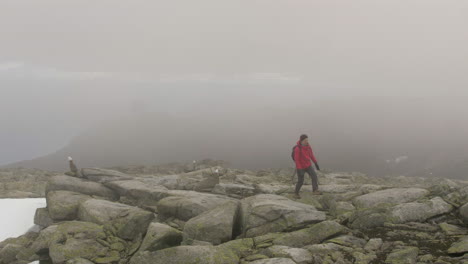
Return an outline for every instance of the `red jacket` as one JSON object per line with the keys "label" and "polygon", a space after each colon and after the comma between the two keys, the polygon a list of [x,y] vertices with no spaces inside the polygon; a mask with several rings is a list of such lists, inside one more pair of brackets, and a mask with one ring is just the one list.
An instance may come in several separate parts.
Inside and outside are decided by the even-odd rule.
{"label": "red jacket", "polygon": [[311,160],[315,163],[317,163],[317,161],[313,153],[312,149],[310,145],[302,146],[298,140],[296,148],[294,150],[294,159],[296,164],[296,168],[299,169],[303,169],[307,168],[312,165]]}

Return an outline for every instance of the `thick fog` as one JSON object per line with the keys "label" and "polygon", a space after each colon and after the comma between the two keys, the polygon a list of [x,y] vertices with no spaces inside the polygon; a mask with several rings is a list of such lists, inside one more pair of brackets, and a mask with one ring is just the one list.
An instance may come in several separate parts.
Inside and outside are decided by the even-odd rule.
{"label": "thick fog", "polygon": [[80,166],[109,166],[135,164],[150,164],[208,158],[228,160],[234,167],[259,168],[292,166],[290,151],[301,133],[307,133],[322,168],[331,170],[360,171],[377,175],[398,174],[468,178],[468,104],[468,1],[292,1],[288,0],[268,1],[85,1],[26,1],[6,0],[0,3],[0,165],[35,167],[54,170],[66,169],[66,156],[72,155]]}

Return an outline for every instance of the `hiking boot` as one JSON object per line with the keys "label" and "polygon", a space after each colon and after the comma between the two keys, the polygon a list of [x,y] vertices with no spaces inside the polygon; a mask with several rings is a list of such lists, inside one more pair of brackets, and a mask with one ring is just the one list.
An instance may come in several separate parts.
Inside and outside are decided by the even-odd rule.
{"label": "hiking boot", "polygon": [[313,191],[312,194],[315,195],[321,195],[322,193],[320,191],[316,190],[317,191]]}
{"label": "hiking boot", "polygon": [[301,199],[301,196],[297,193],[296,192],[293,196],[294,199]]}

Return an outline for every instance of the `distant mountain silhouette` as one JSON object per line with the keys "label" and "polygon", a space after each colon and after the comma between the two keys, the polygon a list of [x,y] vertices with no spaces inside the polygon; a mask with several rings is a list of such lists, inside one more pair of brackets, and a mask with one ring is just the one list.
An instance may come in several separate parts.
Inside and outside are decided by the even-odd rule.
{"label": "distant mountain silhouette", "polygon": [[[290,155],[290,149],[296,142],[300,133],[307,133],[321,168],[342,171],[360,171],[377,176],[402,174],[416,176],[434,176],[458,178],[467,177],[468,159],[468,144],[464,135],[468,130],[465,124],[457,118],[465,113],[451,113],[435,110],[423,100],[394,98],[390,100],[382,97],[365,100],[333,99],[316,102],[307,107],[295,107],[290,101],[283,107],[268,109],[243,109],[241,103],[236,111],[214,112],[208,115],[188,114],[184,116],[173,116],[156,113],[150,113],[130,115],[99,124],[71,141],[68,146],[48,155],[36,159],[10,164],[5,167],[21,167],[54,170],[67,170],[67,157],[72,155],[79,167],[109,167],[119,165],[140,165],[158,164],[175,161],[187,161],[208,158],[226,160],[234,167],[248,168],[285,167],[293,165]],[[398,160],[402,155],[408,158]]]}

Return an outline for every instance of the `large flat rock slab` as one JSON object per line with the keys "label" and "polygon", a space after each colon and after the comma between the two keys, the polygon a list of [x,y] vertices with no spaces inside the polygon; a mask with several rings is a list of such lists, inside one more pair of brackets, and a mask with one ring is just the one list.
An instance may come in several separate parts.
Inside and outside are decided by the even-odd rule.
{"label": "large flat rock slab", "polygon": [[159,215],[163,220],[171,217],[186,221],[203,213],[227,202],[235,200],[235,199],[224,196],[205,193],[200,193],[192,191],[173,191],[169,191],[170,196],[159,201],[157,207]]}
{"label": "large flat rock slab", "polygon": [[213,188],[212,192],[216,194],[225,195],[235,198],[241,199],[247,197],[252,196],[256,194],[256,190],[253,186],[249,185],[242,184],[226,183],[221,183],[217,185]]}
{"label": "large flat rock slab", "polygon": [[37,208],[34,217],[34,224],[35,224],[42,227],[43,228],[45,228],[53,224],[54,220],[50,217],[48,209],[46,207],[44,208]]}
{"label": "large flat rock slab", "polygon": [[462,254],[468,253],[468,236],[464,236],[456,242],[452,244],[450,248],[448,249],[448,253],[451,254],[461,255]]}
{"label": "large flat rock slab", "polygon": [[238,220],[239,208],[239,201],[229,201],[211,210],[205,212],[189,220],[184,227],[184,240],[196,240],[208,242],[214,245],[217,245],[231,240],[235,238],[235,236],[240,234],[240,224]]}
{"label": "large flat rock slab", "polygon": [[63,263],[74,258],[79,257],[90,259],[94,259],[98,255],[105,255],[109,249],[97,242],[97,239],[103,239],[105,236],[102,226],[97,225],[93,223],[75,222],[66,222],[66,223],[59,225],[50,242],[49,251],[49,255],[53,262],[54,263]]}
{"label": "large flat rock slab", "polygon": [[398,204],[416,201],[416,200],[426,196],[429,194],[429,191],[424,189],[418,188],[394,188],[390,189],[382,190],[356,197],[353,201],[354,205],[359,208],[365,208],[374,207],[383,204]]}
{"label": "large flat rock slab", "polygon": [[286,258],[289,260],[293,260],[292,264],[293,263],[300,264],[306,264],[313,263],[313,259],[312,255],[307,249],[299,248],[292,248],[285,246],[271,246],[263,251],[262,253],[264,253],[271,258]]}
{"label": "large flat rock slab", "polygon": [[125,180],[123,181],[114,181],[105,183],[105,185],[119,194],[121,200],[125,200],[125,204],[126,203],[148,209],[153,210],[157,207],[157,203],[162,199],[166,197],[170,196],[166,187],[156,184],[152,182],[144,182],[140,180]]}
{"label": "large flat rock slab", "polygon": [[[189,190],[203,192],[211,192],[216,185],[220,183],[219,178],[222,174],[221,175],[222,167],[214,167],[181,174],[170,175],[150,177],[146,177],[141,180],[146,183],[154,186],[155,185],[163,186],[168,189],[173,190]],[[215,173],[217,169],[218,173]]]}
{"label": "large flat rock slab", "polygon": [[169,196],[167,188],[163,186],[156,184],[151,184],[151,182],[145,182],[141,180],[124,180],[120,181],[115,181],[106,183],[105,185],[115,191],[121,196],[126,196],[131,197],[137,199],[149,199],[157,201],[165,197]]}
{"label": "large flat rock slab", "polygon": [[6,246],[1,249],[0,250],[0,259],[2,262],[3,263],[15,263],[17,259],[16,256],[19,253],[23,250],[24,250],[24,247],[20,245],[14,244],[7,244]]}
{"label": "large flat rock slab", "polygon": [[130,180],[134,178],[134,177],[118,171],[106,169],[96,168],[82,168],[81,173],[86,179],[97,182],[102,183],[120,180]]}
{"label": "large flat rock slab", "polygon": [[149,224],[154,218],[154,213],[135,207],[119,203],[104,200],[90,199],[80,204],[78,211],[78,216],[80,220],[108,226],[115,230],[116,235],[124,239],[133,239],[140,234],[145,234]]}
{"label": "large flat rock slab", "polygon": [[139,252],[131,258],[130,264],[186,264],[237,264],[239,263],[239,257],[231,251],[212,246],[179,246],[177,247],[169,248],[152,252],[148,251]]}
{"label": "large flat rock slab", "polygon": [[46,194],[51,191],[56,191],[61,190],[74,192],[94,196],[105,197],[111,200],[118,200],[119,196],[116,192],[99,183],[78,178],[64,175],[55,176],[50,179],[46,187]]}
{"label": "large flat rock slab", "polygon": [[274,245],[280,245],[297,248],[301,248],[308,245],[319,244],[328,239],[344,234],[350,230],[345,227],[333,221],[325,221],[314,225],[310,227],[288,233],[283,234],[273,240]]}
{"label": "large flat rock slab", "polygon": [[152,222],[149,226],[147,232],[143,241],[138,251],[155,251],[180,245],[182,241],[183,237],[182,232],[176,229],[162,223]]}
{"label": "large flat rock slab", "polygon": [[467,226],[468,224],[468,203],[467,203],[461,207],[460,210],[460,215],[462,219],[465,223]]}
{"label": "large flat rock slab", "polygon": [[418,255],[419,253],[419,248],[415,247],[404,247],[406,248],[397,249],[393,250],[387,257],[385,261],[385,263],[390,264],[402,264],[400,263],[416,264]]}
{"label": "large flat rock slab", "polygon": [[78,208],[80,203],[87,200],[92,198],[91,196],[69,191],[51,191],[47,193],[46,202],[47,200],[47,207],[50,218],[56,221],[75,220],[77,219]]}
{"label": "large flat rock slab", "polygon": [[436,197],[429,200],[417,202],[404,203],[392,206],[385,206],[383,205],[375,207],[361,209],[353,212],[349,220],[349,226],[353,228],[362,230],[372,228],[384,226],[385,223],[400,224],[410,222],[418,222],[422,223],[429,219],[440,215],[447,214],[454,210],[453,206],[447,203],[439,197]]}
{"label": "large flat rock slab", "polygon": [[327,184],[325,185],[320,185],[319,187],[320,191],[327,193],[344,193],[354,191],[358,189],[358,186],[354,185],[338,184]]}
{"label": "large flat rock slab", "polygon": [[[66,221],[56,225],[48,227],[40,232],[39,236],[33,244],[31,248],[36,252],[46,254],[50,257],[53,263],[61,264],[72,263],[77,259],[86,259],[91,261],[91,263],[113,263],[119,260],[121,256],[126,256],[125,248],[122,247],[119,249],[112,247],[109,241],[113,241],[106,234],[102,225],[88,222],[74,221]],[[77,262],[80,263],[87,263],[85,262]]]}
{"label": "large flat rock slab", "polygon": [[391,212],[391,218],[393,223],[421,222],[423,222],[430,218],[440,215],[450,213],[454,208],[439,197],[437,197],[425,202],[416,202],[401,204],[394,207]]}
{"label": "large flat rock slab", "polygon": [[386,207],[382,206],[380,207],[376,207],[361,209],[353,212],[349,219],[348,226],[354,229],[358,229],[363,230],[384,226],[385,223],[392,223],[393,221],[391,215],[391,207]]}
{"label": "large flat rock slab", "polygon": [[467,203],[468,203],[468,186],[460,188],[458,190],[447,195],[443,197],[446,201],[451,203],[451,204],[457,206],[455,207],[460,207]]}
{"label": "large flat rock slab", "polygon": [[248,263],[253,264],[294,264],[298,263],[294,261],[289,258],[269,258],[271,259],[266,259],[258,260],[250,262]]}
{"label": "large flat rock slab", "polygon": [[274,232],[290,231],[292,230],[299,229],[309,224],[320,222],[326,220],[326,216],[324,212],[319,211],[313,206],[293,201],[285,197],[271,194],[262,194],[246,198],[241,201],[241,218],[243,230],[243,235],[246,237],[252,237]]}

